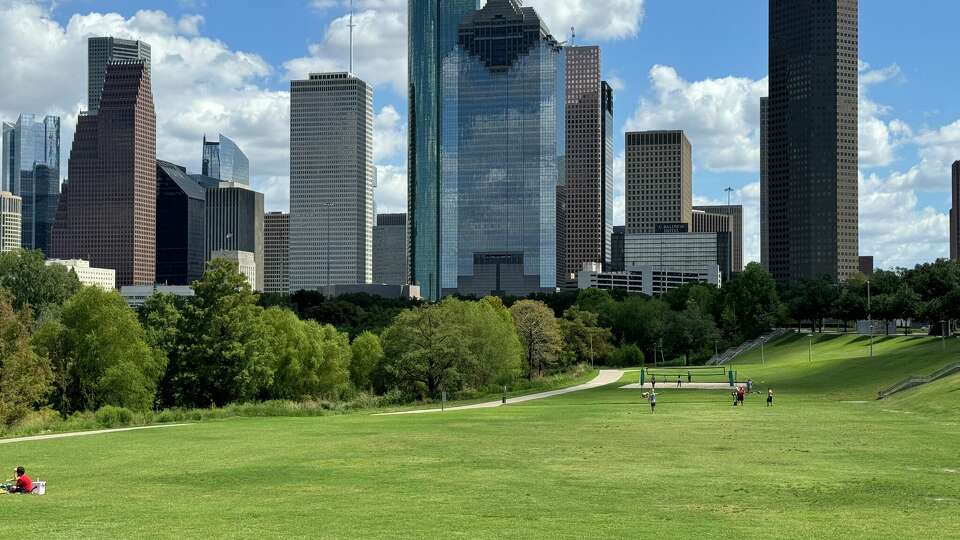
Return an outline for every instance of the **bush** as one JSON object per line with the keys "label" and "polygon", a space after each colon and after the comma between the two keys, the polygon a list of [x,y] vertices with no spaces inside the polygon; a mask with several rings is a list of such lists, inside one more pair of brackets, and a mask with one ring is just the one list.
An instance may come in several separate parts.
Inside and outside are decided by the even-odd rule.
{"label": "bush", "polygon": [[612,367],[630,367],[641,366],[645,363],[645,358],[643,353],[638,346],[631,344],[626,344],[615,350],[608,356],[608,364]]}
{"label": "bush", "polygon": [[104,428],[123,427],[129,426],[134,423],[135,417],[134,413],[130,410],[126,408],[107,405],[101,408],[95,413],[95,417],[97,424]]}

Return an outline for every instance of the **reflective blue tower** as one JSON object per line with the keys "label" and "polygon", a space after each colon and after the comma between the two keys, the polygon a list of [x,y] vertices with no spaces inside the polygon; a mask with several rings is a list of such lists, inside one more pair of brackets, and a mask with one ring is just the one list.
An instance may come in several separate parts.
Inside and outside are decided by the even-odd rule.
{"label": "reflective blue tower", "polygon": [[60,192],[60,118],[55,116],[44,116],[32,114],[21,114],[16,124],[3,124],[2,150],[3,170],[2,186],[22,199],[22,233],[21,244],[24,249],[32,250],[37,249],[48,253],[50,236]]}
{"label": "reflective blue tower", "polygon": [[249,161],[247,157],[233,141],[220,133],[220,142],[208,141],[204,136],[203,149],[202,174],[210,177],[219,179],[225,182],[232,182],[249,185]]}

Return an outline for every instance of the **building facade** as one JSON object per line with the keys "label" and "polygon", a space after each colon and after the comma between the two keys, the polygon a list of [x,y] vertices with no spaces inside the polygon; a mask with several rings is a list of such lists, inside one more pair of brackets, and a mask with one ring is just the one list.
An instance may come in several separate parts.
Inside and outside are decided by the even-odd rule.
{"label": "building facade", "polygon": [[576,274],[585,262],[609,263],[611,255],[613,189],[612,174],[613,159],[612,140],[612,90],[601,78],[601,52],[598,46],[566,47],[565,83],[566,113],[565,121],[566,155],[566,179],[564,209],[565,241],[563,275]]}
{"label": "building facade", "polygon": [[205,135],[203,140],[202,175],[228,182],[250,185],[249,160],[236,143],[221,133],[218,141],[207,141]]}
{"label": "building facade", "polygon": [[156,275],[156,123],[149,70],[142,61],[114,62],[107,66],[99,112],[95,114],[80,114],[69,160],[69,182],[64,185],[53,230],[51,252],[53,257],[64,259],[84,258],[93,266],[115,270],[117,285],[154,284]]}
{"label": "building facade", "polygon": [[107,66],[116,61],[142,61],[147,72],[150,73],[151,57],[151,49],[149,44],[139,41],[108,37],[90,37],[88,41],[88,112],[95,115],[99,110],[105,82]]}
{"label": "building facade", "polygon": [[137,309],[143,306],[148,298],[157,294],[161,294],[170,295],[181,298],[191,298],[195,296],[193,288],[189,286],[157,285],[139,285],[137,286],[125,286],[120,288],[120,294],[131,308]]}
{"label": "building facade", "polygon": [[9,192],[0,191],[0,253],[12,251],[21,248],[21,223],[22,201],[20,197],[16,196]]}
{"label": "building facade", "polygon": [[858,0],[771,0],[769,4],[769,76],[767,170],[769,269],[776,280],[785,281],[826,275],[842,281],[858,271]]}
{"label": "building facade", "polygon": [[[564,52],[532,7],[523,7],[515,0],[490,0],[483,9],[470,13],[461,24],[456,50],[444,60],[441,146],[440,277],[441,295],[460,294],[483,296],[490,294],[524,296],[534,292],[557,290],[563,231],[559,226],[557,191],[564,184],[565,152]],[[419,283],[430,291],[433,284]]]}
{"label": "building facade", "polygon": [[[255,264],[258,269],[264,267],[264,195],[243,184],[224,182],[201,175],[189,175],[198,183],[205,188],[206,209],[205,222],[204,261],[210,261],[216,251],[236,252],[248,252],[253,254]],[[264,291],[263,273],[258,271],[253,288],[258,291]]]}
{"label": "building facade", "polygon": [[[731,236],[731,272],[736,273],[742,272],[744,267],[743,246],[743,205],[714,205],[712,206],[694,206],[693,232],[729,232]],[[702,212],[710,216],[719,216],[727,218],[726,229],[701,228],[697,226],[697,212]],[[713,223],[721,223],[719,222],[714,219]]]}
{"label": "building facade", "polygon": [[683,131],[649,131],[645,132],[631,132],[626,134],[625,208],[626,234],[654,233],[658,225],[683,223],[690,227],[692,215],[692,150],[690,143]]}
{"label": "building facade", "polygon": [[644,267],[699,274],[711,274],[716,271],[722,275],[729,275],[729,261],[723,258],[729,253],[729,242],[727,233],[689,233],[631,234],[625,235],[625,268]]}
{"label": "building facade", "polygon": [[44,116],[32,114],[21,114],[15,124],[3,124],[2,129],[2,189],[20,197],[22,201],[21,224],[21,246],[25,249],[49,252],[49,242],[60,191],[60,118],[53,116]]}
{"label": "building facade", "polygon": [[760,211],[760,231],[761,265],[769,271],[769,244],[768,189],[769,185],[767,161],[768,149],[768,98],[763,97],[760,104],[760,186],[761,190]]}
{"label": "building facade", "polygon": [[310,74],[309,79],[291,81],[290,204],[290,291],[315,290],[327,285],[367,283],[372,281],[373,224],[374,220],[373,111],[373,91],[367,83],[348,73]]}
{"label": "building facade", "polygon": [[425,297],[436,301],[440,296],[441,254],[440,237],[442,171],[441,166],[441,107],[448,85],[443,84],[443,65],[446,58],[453,54],[457,46],[460,25],[466,16],[480,8],[480,0],[408,0],[408,117],[408,201],[409,283],[420,284]]}
{"label": "building facade", "polygon": [[202,277],[205,265],[205,243],[206,197],[205,189],[189,176],[184,168],[168,162],[157,160],[157,201],[156,205],[157,227],[156,254],[156,283],[170,285],[189,285]]}
{"label": "building facade", "polygon": [[874,272],[874,256],[859,256],[859,272],[866,277],[872,277]]}
{"label": "building facade", "polygon": [[274,294],[286,294],[290,292],[289,281],[289,214],[281,212],[269,212],[264,217],[264,264],[263,268],[264,286],[264,292]]}
{"label": "building facade", "polygon": [[624,270],[625,266],[624,258],[625,226],[614,226],[611,240],[611,261],[609,267],[603,269],[606,271],[611,271],[615,272]]}
{"label": "building facade", "polygon": [[952,260],[960,260],[960,161],[955,161],[952,167],[952,203],[950,213],[950,256]]}
{"label": "building facade", "polygon": [[408,244],[406,240],[407,228],[406,214],[378,214],[373,233],[373,283],[389,285],[406,284],[409,275],[407,248]]}
{"label": "building facade", "polygon": [[48,259],[45,264],[49,266],[54,265],[64,266],[75,274],[82,285],[91,286],[95,286],[107,291],[113,291],[116,287],[116,272],[112,269],[92,267],[88,261],[80,259],[71,259],[67,260],[57,259]]}
{"label": "building facade", "polygon": [[650,296],[663,294],[681,286],[692,283],[704,283],[720,287],[722,279],[719,273],[706,268],[701,271],[677,270],[668,268],[646,267],[628,267],[621,271],[604,271],[597,265],[586,264],[582,270],[577,274],[578,289],[621,290],[631,294],[642,294]]}
{"label": "building facade", "polygon": [[246,251],[216,250],[211,253],[211,260],[216,260],[220,259],[229,261],[237,264],[238,271],[246,278],[248,283],[253,290],[263,290],[257,285],[263,281],[259,274],[259,270],[254,253]]}

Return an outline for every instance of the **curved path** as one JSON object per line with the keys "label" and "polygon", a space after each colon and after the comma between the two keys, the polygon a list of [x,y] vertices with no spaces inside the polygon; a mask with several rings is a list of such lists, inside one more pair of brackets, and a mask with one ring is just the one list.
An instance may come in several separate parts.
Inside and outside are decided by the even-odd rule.
{"label": "curved path", "polygon": [[185,426],[189,424],[160,424],[156,425],[111,429],[53,434],[22,437],[6,439],[0,439],[0,445],[24,442],[87,436],[124,432]]}
{"label": "curved path", "polygon": [[[624,370],[600,370],[599,374],[592,381],[576,386],[544,392],[508,398],[507,405],[520,403],[547,398],[580,391],[592,389],[611,384],[620,380],[624,374]],[[407,411],[380,414],[376,416],[402,415],[434,413],[492,408],[503,406],[502,399],[483,403],[445,408],[443,411],[438,408]]]}

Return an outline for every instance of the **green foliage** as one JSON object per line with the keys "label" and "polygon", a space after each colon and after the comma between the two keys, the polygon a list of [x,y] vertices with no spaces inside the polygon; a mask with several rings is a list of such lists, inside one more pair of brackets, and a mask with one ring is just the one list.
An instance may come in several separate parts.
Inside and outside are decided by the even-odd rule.
{"label": "green foliage", "polygon": [[195,296],[184,309],[182,327],[188,331],[183,332],[176,357],[171,359],[164,380],[164,404],[171,406],[222,406],[234,401],[245,401],[257,399],[267,391],[273,382],[272,358],[268,349],[267,331],[257,299],[246,279],[238,270],[237,263],[225,260],[215,260],[210,262],[204,276],[193,285]]}
{"label": "green foliage", "polygon": [[133,412],[126,408],[107,405],[99,409],[95,414],[95,419],[98,425],[103,428],[110,428],[130,426],[135,421],[135,416]]}
{"label": "green foliage", "polygon": [[[729,337],[736,341],[755,338],[772,329],[782,316],[782,309],[775,282],[769,273],[756,262],[747,265],[743,272],[725,284],[721,290],[720,301],[724,311],[728,311],[729,315],[721,315],[723,326]],[[833,303],[831,298],[826,304],[828,308]]]}
{"label": "green foliage", "polygon": [[563,347],[563,336],[559,325],[551,309],[541,302],[529,300],[524,300],[513,305],[510,310],[524,353],[528,379],[535,375],[542,376],[557,364]]}
{"label": "green foliage", "polygon": [[324,397],[335,398],[339,389],[347,382],[351,351],[348,337],[329,325],[321,326],[313,321],[300,321],[293,312],[279,308],[269,308],[262,314],[265,326],[267,350],[272,361],[270,367],[273,374],[273,381],[267,393],[270,398],[296,400]]}
{"label": "green foliage", "polygon": [[283,299],[275,295],[261,299],[261,305],[268,307],[272,305],[290,305],[301,319],[314,320],[321,324],[329,324],[355,337],[367,330],[379,334],[392,323],[394,319],[400,312],[421,304],[417,301],[404,299],[386,298],[364,294],[355,294],[345,295],[334,298],[326,298],[318,291],[300,291]]}
{"label": "green foliage", "polygon": [[163,352],[166,357],[173,358],[177,353],[178,338],[183,319],[182,308],[182,300],[172,295],[156,294],[146,299],[139,312],[139,318],[145,333],[146,340],[151,347]]}
{"label": "green foliage", "polygon": [[36,313],[42,313],[51,307],[61,305],[79,290],[80,284],[75,274],[62,265],[45,265],[43,252],[39,251],[14,250],[0,254],[0,287],[9,291],[13,295],[12,304],[18,310],[29,306]]}
{"label": "green foliage", "polygon": [[519,339],[503,308],[498,308],[495,301],[470,302],[453,299],[448,299],[438,304],[419,307],[400,313],[383,335],[386,371],[392,379],[392,385],[410,394],[435,397],[443,390],[455,391],[470,387],[481,388],[510,381],[519,373],[522,355]]}
{"label": "green foliage", "polygon": [[54,373],[55,396],[54,405],[63,415],[82,410],[95,410],[104,405],[122,406],[137,410],[149,409],[153,403],[158,381],[165,367],[165,360],[162,353],[151,348],[146,341],[144,333],[135,316],[117,292],[106,292],[94,287],[84,287],[65,303],[60,321],[49,321],[43,324],[34,337],[34,346],[39,353],[50,358]]}
{"label": "green foliage", "polygon": [[356,387],[364,389],[371,387],[372,383],[371,375],[382,363],[384,359],[384,352],[379,336],[370,332],[365,332],[356,337],[351,346],[352,356],[350,367],[350,378]]}
{"label": "green foliage", "polygon": [[48,358],[35,354],[30,345],[30,319],[28,309],[18,313],[14,311],[7,293],[0,291],[0,421],[4,425],[11,425],[21,420],[49,394],[53,377]]}
{"label": "green foliage", "polygon": [[607,364],[612,367],[635,367],[644,365],[645,359],[643,352],[636,344],[626,344],[613,350],[608,357]]}
{"label": "green foliage", "polygon": [[683,311],[670,311],[667,315],[665,321],[664,347],[678,355],[683,355],[688,365],[692,354],[700,353],[709,345],[720,338],[715,323],[711,317],[700,308],[696,301],[691,298]]}
{"label": "green foliage", "polygon": [[566,363],[578,362],[603,363],[612,350],[612,331],[599,325],[599,316],[595,313],[583,310],[574,305],[565,312],[563,318],[559,321],[563,335],[565,351],[570,358]]}

